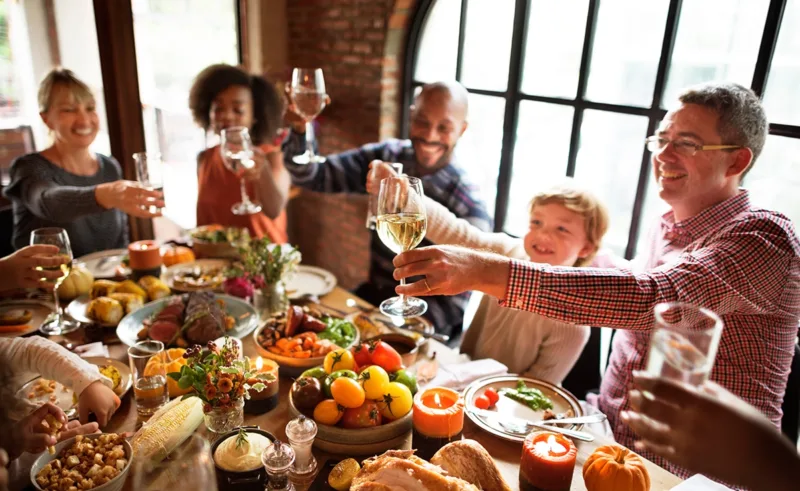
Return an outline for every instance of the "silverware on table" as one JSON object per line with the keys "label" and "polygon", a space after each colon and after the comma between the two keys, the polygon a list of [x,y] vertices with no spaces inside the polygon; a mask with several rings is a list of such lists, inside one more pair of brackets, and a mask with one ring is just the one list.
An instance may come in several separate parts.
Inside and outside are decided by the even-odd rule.
{"label": "silverware on table", "polygon": [[556,424],[584,424],[601,423],[607,420],[607,415],[600,413],[596,413],[594,414],[576,417],[557,419],[550,419],[540,421],[536,423],[547,425]]}
{"label": "silverware on table", "polygon": [[581,431],[562,428],[560,427],[536,423],[502,414],[476,408],[469,408],[468,411],[483,419],[491,419],[497,422],[506,432],[522,436],[527,435],[532,429],[536,428],[563,434],[579,440],[589,442],[594,441],[595,437],[589,433]]}

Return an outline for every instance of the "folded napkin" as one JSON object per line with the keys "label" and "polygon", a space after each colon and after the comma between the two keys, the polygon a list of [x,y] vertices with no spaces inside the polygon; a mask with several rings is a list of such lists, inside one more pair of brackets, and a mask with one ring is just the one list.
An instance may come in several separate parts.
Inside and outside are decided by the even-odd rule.
{"label": "folded napkin", "polygon": [[493,359],[482,359],[468,362],[445,366],[441,364],[436,375],[427,385],[447,387],[456,390],[462,390],[471,383],[480,378],[487,376],[508,374],[508,367]]}
{"label": "folded napkin", "polygon": [[101,342],[94,342],[75,347],[74,350],[75,353],[84,358],[91,357],[110,357],[108,347]]}
{"label": "folded napkin", "polygon": [[728,487],[713,481],[702,475],[696,474],[675,487],[673,487],[671,491],[729,491],[732,489]]}

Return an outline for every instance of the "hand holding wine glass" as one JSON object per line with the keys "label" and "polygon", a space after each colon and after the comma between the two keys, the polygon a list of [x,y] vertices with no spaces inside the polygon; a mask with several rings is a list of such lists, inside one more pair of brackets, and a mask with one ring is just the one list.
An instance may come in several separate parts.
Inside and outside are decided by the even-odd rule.
{"label": "hand holding wine glass", "polygon": [[62,278],[63,274],[60,269],[55,270],[43,269],[58,267],[62,264],[68,262],[68,258],[58,255],[59,247],[51,245],[40,244],[38,245],[26,246],[10,255],[0,259],[0,291],[21,288],[40,288],[52,291],[55,287],[55,280]]}
{"label": "hand holding wine glass", "polygon": [[65,319],[59,302],[57,289],[71,271],[73,258],[68,233],[62,228],[51,227],[38,229],[31,232],[31,245],[44,244],[57,247],[57,252],[50,257],[56,258],[60,263],[43,266],[36,266],[36,270],[42,273],[41,281],[52,280],[54,275],[59,275],[54,280],[54,314],[45,321],[40,328],[41,333],[48,335],[55,335],[69,333],[81,327],[77,322]]}
{"label": "hand holding wine glass", "polygon": [[306,121],[306,139],[307,147],[306,152],[293,158],[293,162],[298,164],[321,163],[326,161],[325,157],[317,156],[314,152],[311,138],[313,130],[311,122],[318,116],[330,101],[325,88],[325,83],[322,68],[294,68],[292,76],[290,94],[292,105],[291,110]]}
{"label": "hand holding wine glass", "polygon": [[[425,235],[427,224],[424,201],[424,197],[421,179],[400,175],[400,176],[384,178],[381,182],[378,199],[377,226],[378,235],[383,243],[397,254],[413,249],[421,242]],[[386,300],[380,304],[381,312],[388,316],[413,317],[424,314],[427,310],[427,303],[422,299],[401,295]],[[406,284],[403,278],[401,285]]]}
{"label": "hand holding wine glass", "polygon": [[261,212],[261,207],[258,203],[254,203],[248,198],[244,177],[247,170],[251,169],[255,166],[254,155],[254,147],[250,138],[248,129],[244,127],[233,127],[222,130],[220,149],[224,165],[239,178],[242,201],[232,206],[232,213],[236,215],[246,215],[255,214]]}

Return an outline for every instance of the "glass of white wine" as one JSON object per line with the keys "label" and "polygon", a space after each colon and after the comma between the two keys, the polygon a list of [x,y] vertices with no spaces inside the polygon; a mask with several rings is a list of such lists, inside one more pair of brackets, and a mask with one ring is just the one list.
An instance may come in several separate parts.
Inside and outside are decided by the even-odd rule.
{"label": "glass of white wine", "polygon": [[[377,232],[382,242],[396,254],[413,249],[421,242],[425,235],[427,224],[422,183],[420,179],[401,175],[401,176],[385,178],[381,182],[378,198],[377,215]],[[424,314],[427,310],[427,303],[419,298],[400,295],[381,302],[380,311],[388,316],[413,317]],[[404,285],[406,280],[401,279],[399,284]]]}
{"label": "glass of white wine", "polygon": [[77,322],[66,319],[63,315],[58,296],[58,288],[71,271],[73,258],[69,238],[67,233],[64,229],[55,227],[37,229],[32,231],[30,241],[30,245],[40,244],[53,245],[59,248],[58,255],[68,258],[68,262],[58,266],[45,268],[37,267],[36,270],[62,271],[63,275],[55,281],[54,296],[54,313],[40,326],[39,330],[46,335],[56,335],[65,334],[77,330],[81,325]]}
{"label": "glass of white wine", "polygon": [[292,73],[291,90],[291,95],[295,110],[306,122],[306,139],[307,145],[306,152],[293,158],[293,162],[299,164],[320,163],[325,162],[325,157],[316,155],[313,149],[313,127],[312,122],[322,111],[326,106],[328,100],[322,68],[294,68]]}
{"label": "glass of white wine", "polygon": [[248,196],[244,178],[245,172],[255,166],[253,158],[253,146],[247,127],[231,127],[222,130],[220,149],[224,165],[239,178],[242,201],[233,205],[231,209],[234,215],[249,215],[259,213],[262,209],[260,205],[251,201]]}

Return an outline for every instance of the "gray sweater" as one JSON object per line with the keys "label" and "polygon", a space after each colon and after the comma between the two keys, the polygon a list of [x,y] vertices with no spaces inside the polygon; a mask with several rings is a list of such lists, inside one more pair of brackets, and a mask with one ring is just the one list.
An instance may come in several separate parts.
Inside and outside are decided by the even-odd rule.
{"label": "gray sweater", "polygon": [[14,226],[12,244],[18,249],[29,244],[31,230],[44,227],[60,227],[65,229],[69,235],[73,256],[78,257],[97,251],[126,247],[128,242],[127,215],[116,209],[106,210],[98,204],[95,198],[95,189],[98,184],[115,181],[122,178],[121,168],[113,158],[97,154],[99,169],[96,174],[89,176],[76,175],[66,171],[37,153],[21,156],[14,161],[10,169],[11,183],[4,189],[4,195],[13,202]]}

